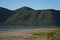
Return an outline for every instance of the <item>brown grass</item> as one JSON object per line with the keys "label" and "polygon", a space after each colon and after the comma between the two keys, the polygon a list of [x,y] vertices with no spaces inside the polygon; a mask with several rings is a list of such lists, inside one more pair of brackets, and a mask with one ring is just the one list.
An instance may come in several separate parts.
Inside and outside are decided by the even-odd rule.
{"label": "brown grass", "polygon": [[[39,28],[39,29],[26,29],[26,30],[9,30],[9,31],[0,31],[0,40],[40,40],[41,39],[41,40],[47,40],[47,36],[46,35],[44,35],[40,38],[38,35],[33,35],[33,33],[39,33],[39,32],[44,32],[45,33],[45,32],[47,33],[47,32],[53,32],[54,30],[60,30],[60,28]],[[60,31],[59,31],[60,32]],[[58,34],[58,33],[57,33]],[[42,38],[42,39],[41,38]]]}

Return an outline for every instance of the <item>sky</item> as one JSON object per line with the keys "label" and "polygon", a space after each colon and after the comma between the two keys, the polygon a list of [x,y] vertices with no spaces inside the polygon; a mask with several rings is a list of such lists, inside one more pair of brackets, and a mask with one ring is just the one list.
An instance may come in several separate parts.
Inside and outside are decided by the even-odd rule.
{"label": "sky", "polygon": [[37,10],[42,9],[53,9],[60,10],[60,0],[0,0],[0,7],[2,7],[13,10],[20,8],[24,6],[26,6]]}

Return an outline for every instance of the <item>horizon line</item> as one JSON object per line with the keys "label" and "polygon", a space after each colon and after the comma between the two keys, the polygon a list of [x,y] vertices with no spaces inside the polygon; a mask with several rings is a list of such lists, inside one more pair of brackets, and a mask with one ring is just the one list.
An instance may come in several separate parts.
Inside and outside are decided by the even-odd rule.
{"label": "horizon line", "polygon": [[60,10],[60,9],[49,8],[37,9],[32,8],[27,6],[22,6],[22,7],[14,9],[12,9],[4,7],[0,7],[1,8],[7,9],[10,10],[16,10],[21,8],[26,7],[36,10]]}

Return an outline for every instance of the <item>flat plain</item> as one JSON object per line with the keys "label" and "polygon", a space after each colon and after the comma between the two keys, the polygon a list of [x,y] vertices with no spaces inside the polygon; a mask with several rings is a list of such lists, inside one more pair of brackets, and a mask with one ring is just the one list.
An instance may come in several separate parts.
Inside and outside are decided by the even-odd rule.
{"label": "flat plain", "polygon": [[29,29],[17,30],[12,30],[0,31],[0,40],[60,40],[60,28],[34,28],[36,29],[32,28],[34,29]]}

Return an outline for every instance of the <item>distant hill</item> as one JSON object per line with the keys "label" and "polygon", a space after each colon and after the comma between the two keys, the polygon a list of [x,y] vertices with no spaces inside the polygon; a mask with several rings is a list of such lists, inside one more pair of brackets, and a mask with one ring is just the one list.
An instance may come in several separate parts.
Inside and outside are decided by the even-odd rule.
{"label": "distant hill", "polygon": [[5,8],[0,7],[0,25],[2,22],[3,24],[5,20],[6,21],[14,12],[11,10],[9,10]]}
{"label": "distant hill", "polygon": [[60,10],[49,9],[43,10],[35,10],[31,8],[27,7],[23,7],[12,11],[13,10],[9,10],[5,8],[1,8],[0,6],[0,25],[9,26],[60,26]]}

